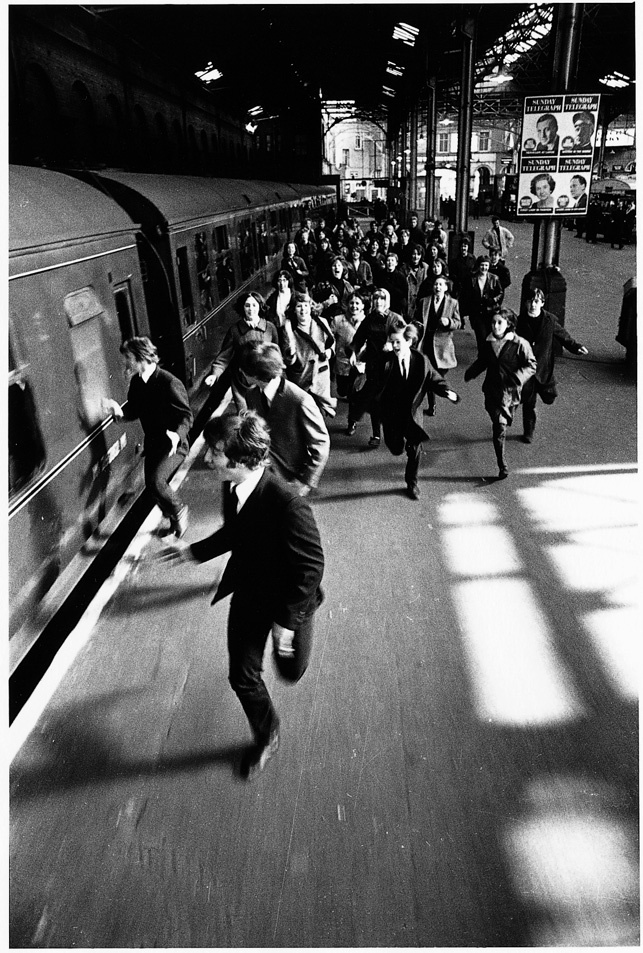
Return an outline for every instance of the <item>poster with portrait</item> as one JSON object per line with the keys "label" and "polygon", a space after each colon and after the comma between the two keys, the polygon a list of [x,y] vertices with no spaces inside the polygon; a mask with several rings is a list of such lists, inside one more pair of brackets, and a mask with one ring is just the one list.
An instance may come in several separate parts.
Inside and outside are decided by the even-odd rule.
{"label": "poster with portrait", "polygon": [[517,216],[581,216],[587,213],[601,94],[561,94],[526,98],[524,104],[519,169]]}

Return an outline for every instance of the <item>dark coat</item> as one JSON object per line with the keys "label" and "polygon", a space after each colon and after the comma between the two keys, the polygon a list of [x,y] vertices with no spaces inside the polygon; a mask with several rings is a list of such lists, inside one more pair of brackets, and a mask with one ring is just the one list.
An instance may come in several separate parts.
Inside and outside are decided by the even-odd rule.
{"label": "dark coat", "polygon": [[217,602],[231,593],[270,608],[275,622],[286,628],[296,630],[313,614],[321,600],[320,587],[324,566],[324,558],[318,529],[310,505],[278,476],[266,470],[239,513],[229,513],[222,528],[210,536],[190,546],[192,556],[201,563],[224,553],[231,553],[213,602]]}
{"label": "dark coat", "polygon": [[407,279],[403,273],[397,269],[393,272],[381,271],[377,280],[377,286],[388,291],[390,296],[390,305],[391,311],[398,313],[405,317],[407,313],[408,305],[408,283]]}
{"label": "dark coat", "polygon": [[149,456],[156,454],[168,454],[171,448],[171,444],[166,432],[168,430],[178,433],[180,440],[176,451],[185,455],[189,451],[188,434],[193,418],[186,390],[182,382],[171,373],[157,367],[146,383],[138,374],[132,377],[129,388],[127,403],[123,409],[124,419],[131,420],[140,419],[144,434],[144,452]]}
{"label": "dark coat", "polygon": [[555,357],[554,342],[557,341],[570,352],[579,353],[582,347],[559,323],[554,315],[543,309],[537,318],[532,318],[524,311],[520,314],[517,329],[518,334],[531,344],[537,364],[535,379],[537,393],[547,402],[548,396],[552,401],[557,395],[556,381],[554,375]]}
{"label": "dark coat", "polygon": [[485,369],[486,373],[482,388],[485,398],[485,408],[491,417],[500,410],[511,425],[514,409],[520,402],[522,388],[526,381],[536,373],[536,360],[530,345],[526,340],[514,333],[510,333],[500,342],[496,342],[491,335],[487,338],[479,356],[465,372],[464,379],[468,381],[476,377]]}
{"label": "dark coat", "polygon": [[405,440],[414,445],[427,441],[429,437],[422,425],[422,405],[427,392],[432,391],[443,397],[452,389],[431,365],[426,357],[417,350],[411,350],[408,378],[403,379],[399,369],[399,359],[394,352],[385,352],[381,374],[381,385],[377,397],[380,412],[385,443],[394,453],[399,452],[400,441]]}
{"label": "dark coat", "polygon": [[471,323],[474,324],[478,321],[483,323],[488,331],[487,325],[490,321],[491,316],[500,308],[504,297],[504,292],[497,277],[489,272],[482,293],[481,293],[477,274],[470,277],[465,283],[460,296],[460,309],[462,314],[469,317]]}
{"label": "dark coat", "polygon": [[261,388],[252,386],[246,396],[248,408],[256,411],[267,421],[271,436],[271,456],[280,474],[287,480],[296,479],[312,488],[317,486],[329,456],[330,438],[321,413],[313,397],[297,385],[283,378],[270,406],[266,406]]}

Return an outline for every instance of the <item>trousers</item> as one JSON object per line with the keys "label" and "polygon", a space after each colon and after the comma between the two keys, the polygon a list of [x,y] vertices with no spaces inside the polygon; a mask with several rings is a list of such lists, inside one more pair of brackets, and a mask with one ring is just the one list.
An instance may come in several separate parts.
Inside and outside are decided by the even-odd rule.
{"label": "trousers", "polygon": [[[229,681],[243,708],[257,744],[265,745],[279,726],[279,719],[271,698],[262,676],[265,647],[275,619],[271,606],[258,605],[250,592],[234,593],[231,602],[228,623]],[[302,677],[308,665],[312,649],[314,625],[313,614],[295,631],[294,644],[294,658],[274,657],[279,675],[287,681],[296,682]]]}
{"label": "trousers", "polygon": [[144,473],[146,487],[165,517],[177,519],[182,506],[180,499],[170,486],[169,482],[182,463],[185,455],[179,452],[171,456],[166,453],[162,455],[146,452],[144,458]]}

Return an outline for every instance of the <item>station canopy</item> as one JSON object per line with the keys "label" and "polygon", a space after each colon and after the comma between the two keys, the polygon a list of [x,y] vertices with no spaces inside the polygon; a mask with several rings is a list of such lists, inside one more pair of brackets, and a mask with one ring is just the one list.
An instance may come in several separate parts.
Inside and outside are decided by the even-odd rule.
{"label": "station canopy", "polygon": [[[394,126],[431,74],[437,79],[439,109],[455,108],[462,60],[459,28],[464,15],[474,15],[477,24],[475,47],[477,100],[496,103],[496,110],[516,111],[521,97],[551,92],[554,4],[485,3],[474,5],[426,3],[372,4],[210,4],[97,6],[90,9],[161,57],[169,68],[200,75],[226,112],[245,114],[251,123],[292,110],[319,109],[320,101],[349,102],[364,116],[376,116]],[[573,91],[606,93],[618,100],[615,113],[633,111],[633,85],[635,62],[634,3],[581,4],[583,12],[579,64]],[[616,85],[605,85],[601,80],[616,75]]]}

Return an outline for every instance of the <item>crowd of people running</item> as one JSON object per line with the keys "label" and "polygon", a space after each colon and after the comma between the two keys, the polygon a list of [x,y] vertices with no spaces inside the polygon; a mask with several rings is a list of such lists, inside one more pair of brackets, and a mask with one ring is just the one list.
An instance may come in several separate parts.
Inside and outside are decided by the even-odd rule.
{"label": "crowd of people running", "polygon": [[470,325],[475,335],[479,355],[464,376],[467,381],[486,370],[483,387],[485,407],[491,419],[499,480],[508,476],[504,437],[518,405],[523,402],[524,442],[533,441],[537,395],[550,404],[557,394],[553,372],[554,338],[574,353],[587,353],[544,308],[544,295],[537,289],[520,317],[502,304],[511,276],[505,257],[515,237],[494,217],[481,242],[487,254],[473,256],[468,236],[462,235],[455,255],[448,261],[447,235],[440,220],[420,222],[412,213],[407,225],[400,225],[395,217],[369,223],[366,230],[350,217],[329,228],[325,220],[305,219],[285,249],[266,301],[254,291],[239,300],[239,320],[230,327],[206,381],[209,386],[227,374],[238,413],[249,407],[265,417],[271,429],[273,466],[305,496],[318,484],[331,447],[325,420],[336,416],[338,399],[347,402],[347,435],[352,437],[364,415],[370,416],[371,432],[367,446],[375,450],[382,441],[395,456],[406,452],[405,484],[412,500],[420,497],[418,474],[423,446],[428,439],[423,417],[436,414],[435,394],[457,403],[458,396],[445,380],[449,370],[457,366],[453,333]]}
{"label": "crowd of people running", "polygon": [[[457,364],[454,334],[469,325],[475,335],[478,356],[463,376],[466,382],[484,372],[484,406],[491,419],[499,480],[509,476],[504,437],[521,402],[525,443],[534,440],[537,396],[546,404],[555,400],[554,341],[576,354],[587,353],[544,307],[544,293],[536,288],[519,315],[502,305],[511,277],[505,257],[515,238],[494,216],[481,242],[486,254],[473,256],[468,235],[462,235],[449,261],[446,233],[440,220],[420,222],[413,213],[405,226],[394,218],[370,222],[365,231],[350,217],[329,228],[323,217],[316,224],[308,217],[285,247],[267,299],[254,290],[237,299],[238,320],[231,323],[205,382],[219,398],[230,386],[237,414],[252,409],[269,424],[272,466],[304,497],[317,487],[331,450],[326,420],[336,416],[339,399],[347,404],[346,436],[353,436],[367,414],[372,428],[366,447],[376,450],[382,442],[396,457],[406,452],[405,484],[410,499],[420,498],[418,475],[424,445],[429,438],[424,417],[436,415],[436,394],[456,404],[460,398],[445,378]],[[187,525],[187,512],[168,484],[186,451],[185,434],[192,418],[182,383],[158,368],[155,349],[147,339],[133,339],[122,346],[133,377],[127,417],[140,417],[152,448],[146,468],[147,485],[169,521],[169,532],[182,537]],[[117,417],[121,408],[109,407]],[[162,409],[159,394],[168,406]]]}

